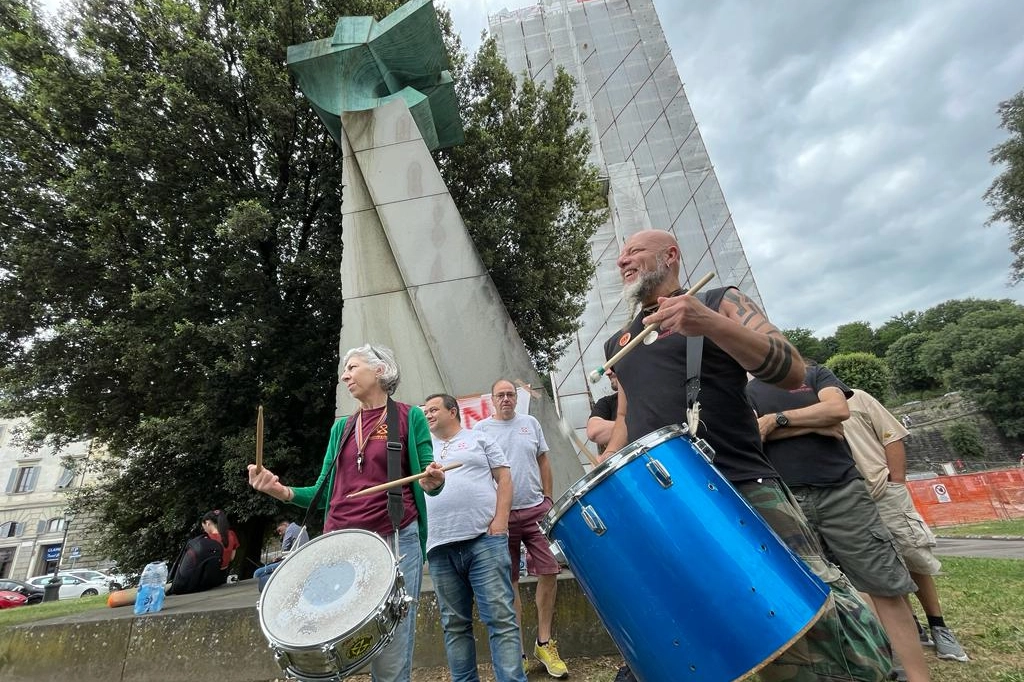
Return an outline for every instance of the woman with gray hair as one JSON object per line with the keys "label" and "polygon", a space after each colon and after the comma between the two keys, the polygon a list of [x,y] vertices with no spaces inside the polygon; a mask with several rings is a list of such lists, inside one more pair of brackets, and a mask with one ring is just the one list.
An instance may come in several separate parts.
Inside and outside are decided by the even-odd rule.
{"label": "woman with gray hair", "polygon": [[[410,680],[414,643],[415,617],[421,583],[426,525],[424,494],[437,494],[445,481],[441,466],[433,462],[431,439],[424,413],[419,408],[391,399],[400,381],[400,370],[392,350],[382,346],[367,344],[350,350],[344,356],[340,378],[359,405],[355,413],[337,420],[333,426],[320,474],[313,485],[302,487],[285,487],[271,471],[249,464],[249,481],[253,488],[285,502],[308,508],[321,485],[326,479],[327,495],[324,532],[346,529],[370,530],[391,543],[396,532],[406,592],[412,599],[408,615],[396,628],[393,640],[370,664],[373,682],[406,682]],[[393,410],[399,434],[397,440],[404,446],[400,473],[392,479],[428,472],[426,477],[402,487],[402,513],[396,529],[388,510],[387,495],[380,494],[349,498],[348,495],[388,481],[388,415]],[[321,498],[317,506],[323,508],[326,502]]]}

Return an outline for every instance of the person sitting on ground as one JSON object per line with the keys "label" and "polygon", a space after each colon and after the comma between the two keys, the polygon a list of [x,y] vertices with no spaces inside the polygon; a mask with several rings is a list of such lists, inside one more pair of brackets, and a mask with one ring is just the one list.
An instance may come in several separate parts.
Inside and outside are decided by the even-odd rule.
{"label": "person sitting on ground", "polygon": [[280,564],[284,557],[289,551],[297,549],[308,541],[309,537],[305,529],[297,524],[281,518],[276,525],[276,533],[282,537],[281,553],[275,561],[259,568],[255,571],[253,576],[257,581],[259,592],[263,589],[271,574]]}
{"label": "person sitting on ground", "polygon": [[200,522],[203,534],[188,541],[177,564],[172,571],[171,587],[167,594],[186,594],[204,591],[225,583],[227,578],[227,570],[239,545],[236,534],[230,529],[227,514],[219,509],[205,513]]}

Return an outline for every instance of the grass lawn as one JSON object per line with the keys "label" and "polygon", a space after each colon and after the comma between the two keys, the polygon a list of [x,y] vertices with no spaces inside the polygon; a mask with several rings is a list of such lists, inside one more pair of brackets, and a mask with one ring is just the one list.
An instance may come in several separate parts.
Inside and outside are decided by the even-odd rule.
{"label": "grass lawn", "polygon": [[81,612],[99,608],[106,609],[107,595],[98,595],[96,596],[62,600],[0,610],[0,627],[76,614]]}
{"label": "grass lawn", "polygon": [[953,526],[933,527],[933,532],[937,535],[949,537],[961,537],[973,535],[992,536],[1009,536],[1024,537],[1024,518],[1008,520],[992,521],[963,525]]}

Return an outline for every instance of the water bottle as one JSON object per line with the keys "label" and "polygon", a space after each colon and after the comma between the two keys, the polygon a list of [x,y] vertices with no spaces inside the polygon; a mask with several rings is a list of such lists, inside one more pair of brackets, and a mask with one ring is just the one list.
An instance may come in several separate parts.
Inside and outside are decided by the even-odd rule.
{"label": "water bottle", "polygon": [[134,606],[134,615],[159,612],[163,606],[168,570],[166,562],[160,561],[147,564],[141,575],[136,600]]}
{"label": "water bottle", "polygon": [[520,577],[524,577],[527,576],[527,561],[526,557],[527,551],[525,543],[521,543],[521,554],[520,552],[519,570]]}

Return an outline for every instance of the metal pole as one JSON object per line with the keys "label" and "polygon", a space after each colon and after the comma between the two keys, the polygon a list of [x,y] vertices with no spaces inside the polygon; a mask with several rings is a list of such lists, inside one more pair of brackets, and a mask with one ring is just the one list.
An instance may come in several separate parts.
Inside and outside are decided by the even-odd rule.
{"label": "metal pole", "polygon": [[59,599],[59,589],[62,581],[58,574],[66,544],[70,525],[74,517],[66,512],[64,516],[65,523],[64,534],[61,547],[55,565],[53,576],[44,587],[44,595],[43,602],[55,601]]}

